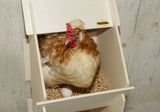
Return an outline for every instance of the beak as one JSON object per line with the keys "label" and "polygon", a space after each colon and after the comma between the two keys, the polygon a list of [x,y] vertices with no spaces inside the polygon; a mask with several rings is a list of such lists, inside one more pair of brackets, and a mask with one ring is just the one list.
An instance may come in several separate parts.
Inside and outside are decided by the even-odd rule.
{"label": "beak", "polygon": [[65,45],[69,45],[67,44],[69,43],[73,40],[66,39]]}

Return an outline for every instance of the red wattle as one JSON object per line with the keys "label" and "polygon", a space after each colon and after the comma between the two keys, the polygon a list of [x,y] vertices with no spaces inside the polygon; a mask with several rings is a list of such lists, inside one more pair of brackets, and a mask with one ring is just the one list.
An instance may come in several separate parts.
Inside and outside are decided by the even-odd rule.
{"label": "red wattle", "polygon": [[68,46],[73,47],[77,46],[76,45],[76,41],[72,41],[68,43]]}

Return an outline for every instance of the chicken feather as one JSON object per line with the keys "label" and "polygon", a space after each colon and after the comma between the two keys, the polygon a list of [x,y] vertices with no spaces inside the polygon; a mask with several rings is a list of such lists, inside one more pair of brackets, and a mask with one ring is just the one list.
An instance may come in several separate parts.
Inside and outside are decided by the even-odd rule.
{"label": "chicken feather", "polygon": [[47,87],[55,87],[56,85],[63,84],[70,84],[74,86],[79,87],[88,88],[91,84],[93,80],[100,62],[100,55],[97,44],[94,41],[87,33],[82,27],[84,23],[83,24],[81,21],[75,20],[70,23],[73,28],[76,24],[76,28],[74,28],[74,32],[76,40],[76,46],[72,47],[66,45],[66,41],[67,41],[66,37],[67,33],[45,35],[39,38],[39,46],[43,63],[44,64],[45,63],[46,65],[42,67],[46,67],[46,68],[50,67],[50,69],[43,69],[49,71],[45,72],[44,78],[45,82],[45,83]]}

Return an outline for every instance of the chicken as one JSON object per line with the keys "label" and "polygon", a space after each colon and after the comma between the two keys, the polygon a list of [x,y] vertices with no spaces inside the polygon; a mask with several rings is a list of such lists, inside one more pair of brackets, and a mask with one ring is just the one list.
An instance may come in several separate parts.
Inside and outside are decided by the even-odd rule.
{"label": "chicken", "polygon": [[45,84],[48,87],[55,87],[56,85],[63,84],[69,84],[77,87],[88,88],[91,84],[93,80],[100,62],[100,55],[97,44],[94,41],[87,33],[84,28],[84,24],[80,19],[76,19],[66,24],[67,26],[67,33],[52,34],[44,35],[39,38],[39,46],[41,55],[41,59],[43,67],[43,72]]}

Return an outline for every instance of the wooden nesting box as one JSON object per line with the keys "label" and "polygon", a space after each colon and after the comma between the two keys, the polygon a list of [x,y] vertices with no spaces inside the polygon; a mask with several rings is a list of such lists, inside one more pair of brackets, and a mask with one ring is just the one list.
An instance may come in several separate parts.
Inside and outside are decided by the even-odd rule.
{"label": "wooden nesting box", "polygon": [[[129,82],[123,55],[118,27],[120,26],[119,18],[116,5],[114,0],[52,0],[22,0],[23,11],[24,15],[25,27],[28,38],[24,40],[24,46],[26,78],[27,82],[31,80],[32,95],[32,99],[28,100],[28,112],[34,111],[35,112],[70,112],[90,110],[92,112],[123,112],[125,101],[124,93],[134,88],[129,86]],[[109,86],[109,90],[107,91],[100,92],[82,95],[59,99],[55,100],[51,100],[47,101],[46,96],[45,86],[42,71],[42,67],[40,59],[40,55],[37,38],[39,34],[44,34],[62,32],[66,31],[65,25],[68,21],[78,18],[84,21],[86,25],[86,30],[92,32],[91,35],[97,42],[100,49],[101,55],[101,68],[105,78]]]}

